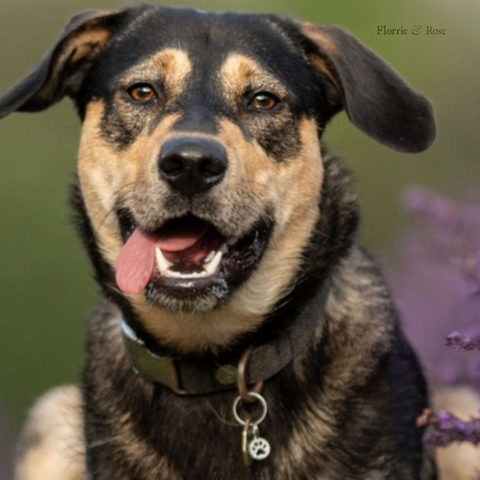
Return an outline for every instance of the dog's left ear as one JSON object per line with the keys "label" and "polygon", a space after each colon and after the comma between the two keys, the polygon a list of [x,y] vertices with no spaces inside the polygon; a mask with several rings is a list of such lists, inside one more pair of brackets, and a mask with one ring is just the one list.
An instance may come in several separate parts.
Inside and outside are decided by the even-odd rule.
{"label": "dog's left ear", "polygon": [[74,96],[78,91],[85,75],[95,56],[106,44],[111,37],[123,12],[115,11],[96,10],[81,13],[74,16],[66,26],[57,42],[39,63],[34,70],[0,98],[0,119],[15,111],[21,111],[32,112],[44,110],[60,100],[66,95]]}
{"label": "dog's left ear", "polygon": [[344,108],[353,124],[378,141],[398,151],[414,153],[427,149],[433,142],[436,131],[432,105],[425,97],[413,89],[384,61],[354,37],[340,27],[329,25],[317,25],[296,20],[289,20],[301,34],[302,48],[313,65],[317,69],[333,84],[336,98],[330,99],[335,111]]}

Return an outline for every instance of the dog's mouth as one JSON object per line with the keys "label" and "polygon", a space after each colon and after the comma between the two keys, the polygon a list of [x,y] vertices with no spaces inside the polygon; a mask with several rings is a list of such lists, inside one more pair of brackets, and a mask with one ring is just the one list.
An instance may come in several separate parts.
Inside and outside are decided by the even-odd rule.
{"label": "dog's mouth", "polygon": [[248,233],[239,239],[227,238],[211,223],[190,214],[179,218],[170,219],[154,232],[147,232],[135,224],[131,216],[124,213],[120,217],[120,224],[125,243],[117,259],[116,279],[118,287],[126,294],[141,294],[145,289],[152,299],[154,292],[160,290],[174,296],[183,298],[203,294],[215,287],[230,291],[234,287],[242,283],[258,263],[266,247],[271,230],[271,224],[266,220],[258,222]]}

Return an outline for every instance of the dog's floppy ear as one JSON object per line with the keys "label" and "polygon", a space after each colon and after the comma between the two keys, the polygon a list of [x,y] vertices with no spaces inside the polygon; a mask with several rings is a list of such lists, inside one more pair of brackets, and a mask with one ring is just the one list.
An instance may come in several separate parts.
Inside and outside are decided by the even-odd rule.
{"label": "dog's floppy ear", "polygon": [[62,99],[64,95],[74,96],[78,90],[92,60],[112,36],[115,26],[123,12],[117,11],[96,10],[81,13],[74,16],[66,26],[57,42],[38,64],[35,69],[0,98],[0,119],[15,111],[35,112],[45,109]]}
{"label": "dog's floppy ear", "polygon": [[330,100],[336,109],[344,107],[353,124],[367,134],[385,145],[402,152],[419,152],[428,148],[434,140],[436,131],[432,105],[425,97],[410,87],[390,66],[353,36],[340,27],[329,25],[317,25],[296,20],[291,20],[302,35],[302,48],[312,63],[334,85],[337,99]]}

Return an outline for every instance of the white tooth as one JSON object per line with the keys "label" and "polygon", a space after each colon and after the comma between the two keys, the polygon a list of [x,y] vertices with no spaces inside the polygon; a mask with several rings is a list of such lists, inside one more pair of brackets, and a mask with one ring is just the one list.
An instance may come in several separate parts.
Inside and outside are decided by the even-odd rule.
{"label": "white tooth", "polygon": [[214,275],[216,272],[221,260],[223,255],[222,250],[221,252],[220,250],[216,252],[215,256],[209,263],[204,265],[205,270],[207,271],[209,275]]}
{"label": "white tooth", "polygon": [[168,270],[168,269],[174,264],[170,262],[164,257],[163,253],[159,247],[158,248],[157,246],[155,251],[156,255],[157,264],[159,271],[163,274],[165,274]]}
{"label": "white tooth", "polygon": [[221,246],[220,251],[224,254],[228,253],[228,247],[226,243],[225,243]]}
{"label": "white tooth", "polygon": [[228,246],[231,246],[235,244],[235,238],[232,237],[226,240],[228,241],[226,242]]}
{"label": "white tooth", "polygon": [[229,250],[224,243],[219,251],[211,251],[205,260],[202,271],[198,272],[191,272],[185,273],[178,271],[172,270],[173,263],[169,262],[164,256],[163,253],[159,247],[155,249],[157,265],[160,273],[166,277],[177,278],[186,280],[207,277],[215,274],[217,270],[223,255]]}
{"label": "white tooth", "polygon": [[214,257],[216,252],[214,251],[216,250],[212,250],[205,259],[204,262],[204,264],[209,263]]}

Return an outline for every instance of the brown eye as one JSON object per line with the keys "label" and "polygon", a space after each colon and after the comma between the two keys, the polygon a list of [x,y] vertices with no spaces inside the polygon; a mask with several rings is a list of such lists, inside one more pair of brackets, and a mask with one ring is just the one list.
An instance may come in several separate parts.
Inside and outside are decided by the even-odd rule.
{"label": "brown eye", "polygon": [[266,92],[260,92],[253,96],[249,103],[250,106],[258,110],[270,110],[277,106],[280,101],[276,96],[270,93]]}
{"label": "brown eye", "polygon": [[137,102],[142,103],[147,103],[153,101],[157,99],[157,95],[153,87],[147,84],[135,84],[127,89],[127,92],[130,97]]}

